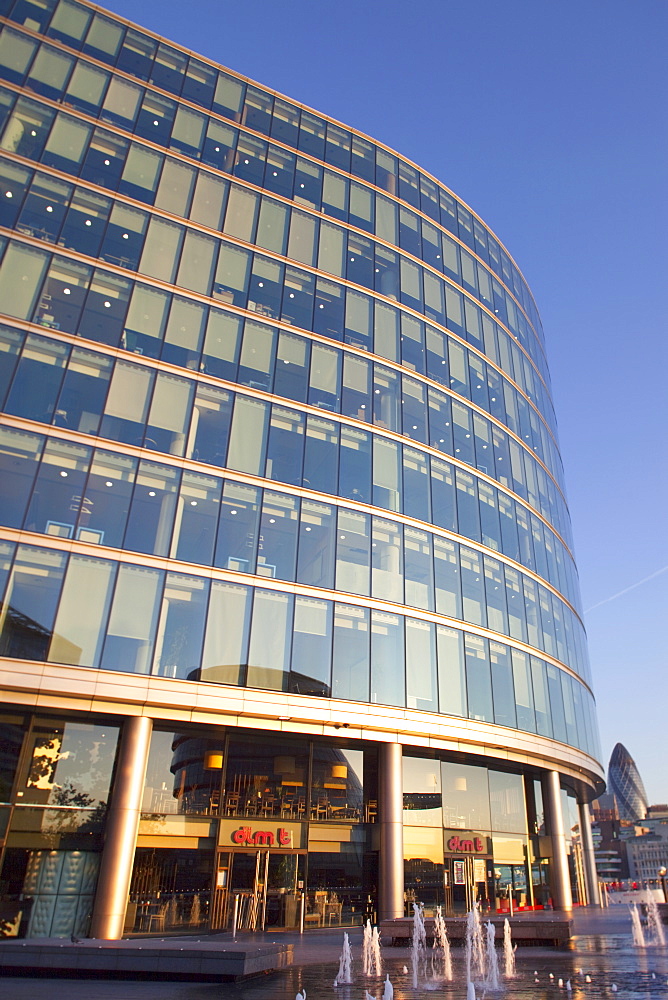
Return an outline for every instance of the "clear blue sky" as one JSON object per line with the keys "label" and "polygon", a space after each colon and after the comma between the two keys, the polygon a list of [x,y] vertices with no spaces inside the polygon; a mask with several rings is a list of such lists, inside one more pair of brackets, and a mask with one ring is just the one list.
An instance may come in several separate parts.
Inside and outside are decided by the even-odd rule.
{"label": "clear blue sky", "polygon": [[614,742],[623,742],[639,766],[651,802],[668,801],[668,654],[663,632],[668,614],[668,467],[666,278],[668,217],[668,73],[668,2],[659,0],[415,0],[411,4],[397,0],[195,0],[191,2],[110,0],[112,10],[392,146],[437,176],[478,212],[512,253],[533,289],[546,331],[581,581],[606,767]]}

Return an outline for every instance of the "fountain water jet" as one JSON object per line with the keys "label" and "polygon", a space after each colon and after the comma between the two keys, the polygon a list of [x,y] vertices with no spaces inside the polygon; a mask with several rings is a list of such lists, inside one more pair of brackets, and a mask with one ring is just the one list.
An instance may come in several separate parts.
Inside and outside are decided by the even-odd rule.
{"label": "fountain water jet", "polygon": [[473,974],[479,979],[485,978],[485,955],[481,923],[478,905],[474,905],[467,915],[466,932],[466,963],[467,983],[471,983]]}
{"label": "fountain water jet", "polygon": [[393,1000],[394,994],[394,990],[392,984],[389,979],[389,974],[387,974],[385,982],[382,996],[382,1000]]}
{"label": "fountain water jet", "polygon": [[414,914],[411,947],[412,981],[414,990],[418,988],[418,982],[420,978],[426,980],[426,934],[423,909],[420,905],[413,903]]}
{"label": "fountain water jet", "polygon": [[633,902],[629,907],[631,917],[632,925],[633,943],[635,947],[646,948],[646,942],[637,905]]}
{"label": "fountain water jet", "polygon": [[654,898],[648,895],[647,904],[648,929],[650,932],[653,944],[661,946],[665,945],[666,941],[661,919],[656,901]]}
{"label": "fountain water jet", "polygon": [[382,974],[382,965],[380,947],[380,940],[377,926],[372,929],[370,920],[368,919],[364,929],[362,958],[363,970],[363,974],[367,976],[378,976]]}
{"label": "fountain water jet", "polygon": [[372,937],[371,960],[371,965],[370,974],[378,976],[382,975],[382,968],[381,951],[379,931],[377,926],[374,925]]}
{"label": "fountain water jet", "polygon": [[339,968],[334,984],[336,986],[344,983],[348,984],[352,982],[352,955],[348,933],[344,931],[343,942],[343,949],[340,957]]}
{"label": "fountain water jet", "polygon": [[445,923],[442,914],[442,908],[438,905],[434,925],[434,930],[432,950],[432,979],[437,980],[452,980],[452,966],[450,946]]}
{"label": "fountain water jet", "polygon": [[504,963],[504,974],[506,979],[514,978],[516,973],[515,954],[515,950],[512,944],[512,934],[509,921],[506,917],[504,921],[504,941],[503,945]]}
{"label": "fountain water jet", "polygon": [[486,989],[495,990],[500,989],[498,960],[495,945],[495,926],[490,920],[486,925],[486,951],[485,955],[486,969],[484,984]]}

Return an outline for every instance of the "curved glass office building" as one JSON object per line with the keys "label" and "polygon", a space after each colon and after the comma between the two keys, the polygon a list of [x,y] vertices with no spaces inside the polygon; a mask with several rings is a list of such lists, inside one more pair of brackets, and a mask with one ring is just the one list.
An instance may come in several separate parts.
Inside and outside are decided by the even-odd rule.
{"label": "curved glass office building", "polygon": [[635,762],[624,745],[617,743],[613,749],[608,768],[608,792],[613,794],[617,802],[620,819],[634,822],[645,818],[649,807],[647,796],[642,779]]}
{"label": "curved glass office building", "polygon": [[541,324],[531,293],[512,258],[480,219],[437,180],[386,146],[91,5],[73,0],[2,0],[0,44],[0,367],[2,740],[0,758],[0,914],[5,933],[19,935],[157,933],[205,929],[351,925],[400,916],[416,900],[457,914],[476,901],[495,911],[596,900],[596,882],[585,804],[603,788],[593,700]]}

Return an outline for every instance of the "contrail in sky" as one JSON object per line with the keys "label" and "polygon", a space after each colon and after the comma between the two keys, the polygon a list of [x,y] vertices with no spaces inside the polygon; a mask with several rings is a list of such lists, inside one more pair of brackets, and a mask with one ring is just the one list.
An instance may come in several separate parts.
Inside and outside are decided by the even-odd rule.
{"label": "contrail in sky", "polygon": [[585,611],[586,614],[599,607],[612,601],[644,584],[654,578],[662,574],[668,570],[668,564],[653,573],[628,587],[594,605]]}

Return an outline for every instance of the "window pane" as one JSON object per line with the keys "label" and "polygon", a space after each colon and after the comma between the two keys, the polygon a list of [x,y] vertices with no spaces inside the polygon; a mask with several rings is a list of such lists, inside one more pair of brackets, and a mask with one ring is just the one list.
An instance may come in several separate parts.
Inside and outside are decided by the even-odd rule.
{"label": "window pane", "polygon": [[494,720],[496,724],[517,728],[517,723],[515,709],[515,697],[510,652],[506,645],[490,640],[490,654],[494,710]]}
{"label": "window pane", "polygon": [[33,314],[37,297],[49,258],[46,253],[23,246],[10,244],[5,254],[0,271],[0,298],[3,303],[3,309],[8,315],[23,319],[30,319]]}
{"label": "window pane", "polygon": [[465,651],[469,718],[487,722],[494,722],[488,642],[485,638],[465,632]]}
{"label": "window pane", "polygon": [[25,510],[31,495],[33,481],[43,446],[44,438],[40,435],[30,434],[2,426],[0,430],[0,476],[3,486],[3,502],[0,508],[0,520],[3,525],[18,528],[22,526]]}
{"label": "window pane", "polygon": [[372,597],[399,603],[403,603],[403,546],[401,525],[378,517],[374,517],[371,554],[372,560]]}
{"label": "window pane", "polygon": [[302,499],[299,531],[297,581],[303,584],[331,589],[334,583],[334,560],[336,529],[336,511],[332,506],[305,499]]}
{"label": "window pane", "polygon": [[425,711],[438,711],[436,655],[434,624],[406,617],[405,623],[406,631],[406,669],[407,707]]}
{"label": "window pane", "polygon": [[437,625],[437,639],[439,682],[439,700],[441,713],[461,717],[468,717],[467,705],[465,668],[463,642],[463,635],[461,631],[443,626]]}
{"label": "window pane", "polygon": [[259,506],[261,491],[245,484],[229,481],[224,484],[222,499],[215,560],[215,566],[240,572],[254,573],[259,531]]}
{"label": "window pane", "polygon": [[523,779],[521,775],[491,770],[488,772],[489,784],[491,819],[491,831],[526,833],[526,811]]}
{"label": "window pane", "polygon": [[218,683],[238,685],[243,684],[245,680],[251,601],[249,587],[214,581],[212,583],[200,679],[209,683]]}
{"label": "window pane", "polygon": [[125,547],[137,551],[166,556],[168,554],[175,511],[180,470],[143,460],[140,464],[131,505],[125,539]]}
{"label": "window pane", "polygon": [[256,573],[261,576],[294,581],[299,510],[299,500],[290,496],[265,490],[262,508]]}
{"label": "window pane", "polygon": [[232,394],[225,390],[201,383],[198,388],[194,403],[192,424],[185,457],[221,467],[225,465],[232,407]]}
{"label": "window pane", "polygon": [[339,507],[338,516],[336,570],[336,590],[365,595],[369,594],[369,516]]}
{"label": "window pane", "polygon": [[82,507],[76,531],[77,537],[83,541],[117,547],[122,545],[123,537],[138,463],[138,459],[115,452],[108,452],[98,448],[94,456],[85,490],[86,502]]}
{"label": "window pane", "polygon": [[171,557],[188,562],[210,565],[212,561],[220,504],[222,480],[184,470],[175,521],[175,530],[170,553]]}
{"label": "window pane", "polygon": [[291,629],[292,623],[292,595],[257,589],[254,596],[248,671],[247,686],[265,688],[273,690],[286,690],[289,673]]}
{"label": "window pane", "polygon": [[228,456],[228,466],[232,469],[260,476],[263,464],[269,404],[238,394],[235,401]]}
{"label": "window pane", "polygon": [[148,674],[152,656],[164,572],[141,567],[120,564],[101,668],[140,674]]}
{"label": "window pane", "polygon": [[[116,564],[110,561],[73,555],[69,562],[48,656],[49,661],[92,667],[98,666],[110,603]],[[80,613],[83,606],[87,609],[86,614]]]}
{"label": "window pane", "polygon": [[26,527],[31,530],[66,538],[74,538],[74,528],[79,512],[87,506],[84,488],[91,452],[90,448],[54,439],[47,443],[26,518]]}
{"label": "window pane", "polygon": [[44,660],[50,643],[57,602],[60,593],[67,556],[53,550],[24,545],[19,545],[7,588],[0,640],[0,655],[29,660]]}
{"label": "window pane", "polygon": [[168,573],[162,598],[160,618],[156,640],[156,653],[152,672],[160,676],[175,677],[194,680],[199,678],[200,660],[209,589],[209,581],[202,578],[175,573]]}
{"label": "window pane", "polygon": [[443,801],[444,827],[451,829],[464,829],[474,831],[488,831],[491,826],[487,769],[459,763],[442,762],[441,766]]}
{"label": "window pane", "polygon": [[338,603],[335,605],[334,622],[334,641],[332,691],[332,697],[355,701],[367,702],[369,697],[369,609],[361,608]]}
{"label": "window pane", "polygon": [[289,682],[289,690],[301,694],[307,694],[328,697],[330,693],[330,679],[332,636],[332,602],[299,597],[295,599],[291,670]]}
{"label": "window pane", "polygon": [[399,616],[372,610],[371,637],[371,703],[404,706],[405,702],[404,652],[404,619]]}

